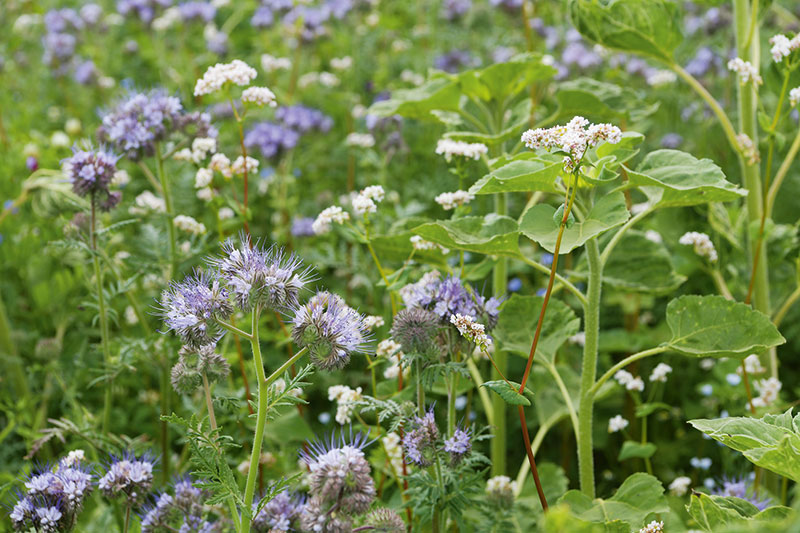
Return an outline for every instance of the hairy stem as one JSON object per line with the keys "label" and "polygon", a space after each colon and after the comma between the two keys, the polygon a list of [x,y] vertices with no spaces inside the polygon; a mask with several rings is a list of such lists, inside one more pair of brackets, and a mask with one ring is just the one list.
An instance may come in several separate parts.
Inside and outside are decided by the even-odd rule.
{"label": "hairy stem", "polygon": [[216,430],[218,426],[217,425],[213,403],[210,388],[209,382],[205,371],[202,375],[203,386],[207,409],[209,417],[210,427],[212,431]]}
{"label": "hairy stem", "polygon": [[[109,334],[105,304],[105,298],[103,290],[103,277],[99,257],[97,250],[97,233],[96,221],[97,201],[93,193],[90,200],[91,204],[90,237],[90,242],[98,302],[98,310],[101,342],[104,364],[108,367],[111,362],[111,356],[109,344]],[[113,380],[109,380],[105,385],[102,425],[103,432],[107,432],[110,424]]]}
{"label": "hairy stem", "polygon": [[257,308],[252,312],[251,333],[250,337],[257,382],[258,406],[256,413],[256,424],[244,496],[241,522],[240,533],[248,533],[250,529],[252,505],[259,468],[259,463],[267,414],[267,388],[259,337],[258,322],[261,309]]}
{"label": "hairy stem", "polygon": [[[494,425],[491,447],[492,475],[504,475],[506,471],[506,425],[507,409],[505,401],[497,395],[492,396]],[[507,259],[500,257],[497,261],[493,273],[493,294],[499,298],[505,293],[507,285]],[[501,350],[496,350],[494,359],[497,370],[493,379],[505,379],[503,375],[507,372],[508,358],[507,353]],[[507,215],[507,193],[500,193],[495,195],[495,213],[502,215]]]}

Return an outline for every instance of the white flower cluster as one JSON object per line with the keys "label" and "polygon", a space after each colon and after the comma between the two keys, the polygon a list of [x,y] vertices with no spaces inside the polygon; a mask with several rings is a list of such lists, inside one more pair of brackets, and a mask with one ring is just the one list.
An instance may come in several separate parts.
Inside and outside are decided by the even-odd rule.
{"label": "white flower cluster", "polygon": [[486,334],[484,325],[474,321],[472,317],[468,315],[463,315],[459,313],[450,316],[450,322],[457,328],[461,335],[482,349],[487,350],[492,344],[491,338]]}
{"label": "white flower cluster", "polygon": [[403,370],[404,375],[407,374],[409,369],[402,369],[401,360],[404,354],[401,350],[401,345],[390,338],[380,342],[377,346],[376,351],[376,355],[386,358],[391,364],[385,369],[383,374],[386,379],[396,379]]}
{"label": "white flower cluster", "polygon": [[674,479],[669,485],[669,489],[672,494],[676,496],[682,496],[686,494],[691,484],[691,479],[685,476],[681,476]]}
{"label": "white flower cluster", "polygon": [[673,72],[669,70],[657,70],[648,76],[646,80],[649,85],[653,87],[658,87],[666,85],[673,83],[677,80],[677,75]]}
{"label": "white flower cluster", "polygon": [[517,486],[516,481],[512,481],[508,476],[502,475],[495,476],[487,480],[486,489],[486,493],[491,495],[504,494],[515,494]]}
{"label": "white flower cluster", "polygon": [[317,83],[325,87],[331,88],[338,86],[341,82],[339,78],[335,74],[328,72],[310,72],[301,76],[298,80],[298,84],[300,88],[306,88]]}
{"label": "white flower cluster", "polygon": [[435,153],[444,156],[446,161],[450,162],[453,156],[459,156],[476,160],[488,153],[488,147],[481,143],[469,143],[461,141],[456,141],[449,139],[440,139],[437,144]]}
{"label": "white flower cluster", "polygon": [[400,436],[395,432],[388,432],[381,440],[388,458],[396,476],[401,476],[403,473],[403,453]]}
{"label": "white flower cluster", "polygon": [[667,375],[673,371],[672,367],[664,363],[659,363],[653,370],[649,378],[650,382],[667,382]]}
{"label": "white flower cluster", "polygon": [[345,70],[350,69],[353,65],[353,59],[349,56],[344,56],[340,58],[332,58],[330,61],[331,68],[338,70]]}
{"label": "white flower cluster", "polygon": [[575,344],[582,347],[585,346],[586,339],[586,335],[585,331],[581,331],[569,337],[568,340],[571,344]]}
{"label": "white flower cluster", "polygon": [[[277,378],[270,387],[272,394],[283,394],[286,389],[286,381],[282,378]],[[300,397],[302,393],[302,389],[297,387],[290,390],[288,394],[295,397]]]}
{"label": "white flower cluster", "polygon": [[792,107],[796,107],[800,101],[800,87],[795,87],[797,88],[794,88],[789,91],[790,105]]}
{"label": "white flower cluster", "polygon": [[[230,173],[233,175],[243,175],[245,171],[245,160],[242,156],[238,156],[236,160],[230,165]],[[253,173],[257,172],[259,166],[259,162],[257,159],[247,156],[246,161],[246,169],[248,173]]]}
{"label": "white flower cluster", "polygon": [[228,157],[221,153],[217,153],[212,156],[208,168],[221,173],[225,178],[230,179],[233,174],[230,161]]}
{"label": "white flower cluster", "polygon": [[452,210],[460,206],[462,206],[474,199],[475,196],[466,191],[460,190],[453,192],[448,192],[442,193],[435,197],[435,202],[442,206],[446,210]]}
{"label": "white flower cluster", "polygon": [[195,235],[201,235],[206,233],[206,227],[201,223],[194,219],[193,217],[185,215],[177,215],[173,220],[174,225],[179,229]]}
{"label": "white flower cluster", "polygon": [[712,263],[716,262],[719,259],[713,243],[707,234],[698,232],[687,232],[679,239],[679,243],[683,245],[692,245],[696,254],[707,259]]}
{"label": "white flower cluster", "polygon": [[350,215],[339,206],[330,206],[320,213],[312,224],[312,229],[316,235],[321,235],[327,233],[331,230],[332,223],[342,224],[350,219]]}
{"label": "white flower cluster", "polygon": [[542,148],[549,150],[556,149],[569,153],[563,160],[564,171],[570,173],[574,171],[588,149],[597,145],[602,141],[615,144],[621,140],[622,133],[619,128],[610,124],[592,124],[585,118],[576,115],[567,125],[548,128],[530,129],[523,133],[521,140],[529,149]]}
{"label": "white flower cluster", "polygon": [[[762,365],[759,357],[755,354],[749,354],[744,360],[744,366],[746,371],[748,375],[757,375],[765,373],[766,369]],[[742,368],[741,366],[737,368],[737,374],[742,374]]]}
{"label": "white flower cluster", "polygon": [[629,423],[627,420],[620,415],[616,415],[616,416],[610,419],[608,425],[608,432],[613,433],[621,431],[628,427]]}
{"label": "white flower cluster", "polygon": [[373,330],[380,327],[385,326],[385,321],[383,317],[375,315],[369,315],[364,318],[364,324],[368,330]]}
{"label": "white flower cluster", "polygon": [[151,192],[146,190],[137,196],[134,201],[135,205],[128,209],[131,214],[143,214],[149,211],[160,213],[166,212],[166,205],[164,200]]}
{"label": "white flower cluster", "polygon": [[375,145],[375,138],[371,134],[367,133],[363,133],[353,132],[346,137],[345,144],[350,147],[370,148]]}
{"label": "white flower cluster", "polygon": [[780,62],[787,57],[794,51],[800,48],[800,33],[791,39],[782,34],[775,34],[769,41],[772,46],[770,51],[775,62]]}
{"label": "white flower cluster", "polygon": [[362,190],[352,201],[352,205],[354,212],[358,215],[364,215],[377,212],[377,203],[380,203],[384,199],[385,195],[384,189],[380,186],[369,186]]}
{"label": "white flower cluster", "polygon": [[[779,393],[782,388],[782,383],[776,377],[770,377],[770,378],[757,381],[754,385],[759,392],[759,396],[752,399],[753,406],[757,408],[769,406],[777,400]],[[745,407],[749,409],[749,405]]]}
{"label": "white flower cluster", "polygon": [[281,57],[275,57],[269,54],[262,54],[260,61],[261,61],[261,66],[264,71],[269,73],[278,70],[287,70],[291,69],[291,62],[289,58]]}
{"label": "white flower cluster", "polygon": [[241,60],[236,59],[229,63],[218,63],[208,68],[202,78],[197,80],[194,91],[194,95],[199,96],[213,93],[218,91],[228,82],[241,86],[247,86],[257,75],[257,71]]}
{"label": "white flower cluster", "polygon": [[191,148],[184,148],[178,151],[173,155],[173,159],[183,161],[192,162],[199,165],[208,155],[216,152],[216,139],[212,138],[197,138],[193,140]]}
{"label": "white flower cluster", "polygon": [[663,533],[664,522],[654,520],[639,530],[639,533]]}
{"label": "white flower cluster", "polygon": [[405,82],[417,86],[424,84],[425,79],[423,75],[416,73],[408,69],[405,69],[401,72],[400,79]]}
{"label": "white flower cluster", "polygon": [[759,85],[763,84],[763,80],[758,71],[749,61],[745,61],[737,57],[729,61],[727,65],[728,69],[738,74],[741,84],[753,83]]}
{"label": "white flower cluster", "polygon": [[61,459],[59,463],[62,467],[70,468],[75,466],[81,463],[85,460],[85,455],[84,450],[80,449],[76,449],[68,452],[67,456]]}
{"label": "white flower cluster", "polygon": [[749,165],[753,165],[760,161],[760,155],[755,144],[747,134],[742,133],[735,136],[738,144],[739,149]]}
{"label": "white flower cluster", "polygon": [[246,103],[250,103],[260,107],[262,106],[277,107],[276,95],[267,87],[247,87],[242,93],[242,102]]}
{"label": "white flower cluster", "polygon": [[625,370],[620,370],[614,374],[614,378],[620,385],[631,391],[644,391],[644,382],[639,376],[635,377],[629,372]]}
{"label": "white flower cluster", "polygon": [[414,235],[409,239],[412,244],[413,249],[419,251],[424,251],[433,250],[438,248],[443,254],[448,254],[450,250],[438,244],[425,240],[419,235]]}
{"label": "white flower cluster", "polygon": [[335,420],[342,425],[351,423],[352,418],[355,408],[355,402],[359,401],[362,397],[362,388],[352,389],[345,385],[335,385],[328,388],[328,400],[337,402],[337,411],[335,416]]}
{"label": "white flower cluster", "polygon": [[198,189],[202,189],[209,186],[213,179],[213,171],[208,168],[199,168],[196,173],[195,178],[195,182],[194,186]]}

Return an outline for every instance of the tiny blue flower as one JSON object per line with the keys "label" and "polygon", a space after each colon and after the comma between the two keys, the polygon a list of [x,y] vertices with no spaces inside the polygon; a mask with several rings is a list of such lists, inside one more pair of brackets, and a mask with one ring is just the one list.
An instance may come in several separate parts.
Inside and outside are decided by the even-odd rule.
{"label": "tiny blue flower", "polygon": [[508,292],[516,292],[520,290],[522,286],[522,282],[520,278],[516,277],[509,280],[507,287]]}
{"label": "tiny blue flower", "polygon": [[726,380],[730,385],[735,386],[739,385],[741,382],[741,378],[738,374],[732,373],[730,373],[726,375]]}

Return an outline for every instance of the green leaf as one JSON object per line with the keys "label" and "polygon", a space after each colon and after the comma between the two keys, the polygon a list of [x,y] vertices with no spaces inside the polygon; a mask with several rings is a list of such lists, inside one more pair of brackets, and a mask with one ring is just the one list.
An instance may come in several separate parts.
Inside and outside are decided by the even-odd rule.
{"label": "green leaf", "polygon": [[628,170],[629,184],[642,188],[655,206],[667,207],[696,205],[711,202],[722,202],[736,200],[746,196],[747,191],[739,188],[726,180],[723,171],[709,159],[698,159],[687,153],[675,150],[658,150],[648,154],[635,171]]}
{"label": "green leaf", "polygon": [[527,396],[532,394],[529,390],[525,389],[525,395],[518,393],[520,384],[513,382],[507,382],[501,379],[502,380],[496,380],[484,382],[482,386],[491,390],[497,394],[507,403],[511,405],[517,405],[530,406],[531,404]]}
{"label": "green leaf", "polygon": [[[381,258],[381,262],[385,262],[389,263],[394,262],[401,263],[406,260],[411,254],[413,247],[410,238],[416,234],[412,231],[404,231],[396,234],[371,236],[370,241],[377,255]],[[446,265],[447,256],[437,249],[432,250],[418,250],[414,252],[414,259],[421,262],[434,265],[442,266]]]}
{"label": "green leaf", "polygon": [[680,9],[675,2],[668,0],[571,0],[569,4],[570,16],[574,26],[585,37],[608,48],[649,56],[668,63],[672,62],[675,49],[683,40],[681,32],[682,21]]}
{"label": "green leaf", "polygon": [[661,402],[651,402],[649,403],[644,403],[637,406],[635,410],[635,416],[638,418],[646,417],[658,410],[671,410],[671,405]]}
{"label": "green leaf", "polygon": [[660,295],[671,293],[686,280],[686,277],[676,273],[672,261],[671,256],[663,244],[651,241],[642,233],[634,231],[628,231],[622,238],[608,260],[603,270],[603,282],[616,289],[628,292],[647,293]]}
{"label": "green leaf", "polygon": [[[573,227],[565,229],[562,239],[560,254],[565,254],[582,245],[587,241],[627,221],[630,215],[626,207],[624,195],[620,191],[602,197],[593,207],[584,221],[575,223]],[[538,243],[549,252],[553,253],[560,226],[554,222],[553,218],[556,208],[546,204],[537,204],[529,209],[523,214],[520,224],[520,230],[524,235]]]}
{"label": "green leaf", "polygon": [[754,464],[799,482],[800,479],[800,414],[792,420],[791,409],[781,415],[766,415],[759,419],[748,417],[732,417],[720,419],[699,419],[689,421],[695,428],[733,449],[740,452]]}
{"label": "green leaf", "polygon": [[740,498],[709,495],[702,493],[693,493],[689,504],[686,508],[688,513],[703,530],[716,533],[720,528],[729,524],[747,521],[765,521],[782,520],[792,513],[790,509],[779,506],[769,508],[776,510],[768,512],[759,512],[758,508],[750,502]]}
{"label": "green leaf", "polygon": [[542,58],[540,54],[525,53],[512,57],[508,62],[496,63],[482,69],[466,71],[456,76],[465,94],[485,100],[493,100],[502,102],[524,90],[531,82],[551,78],[558,72],[555,68],[541,62]]}
{"label": "green leaf", "polygon": [[540,159],[531,159],[527,158],[513,160],[479,179],[470,189],[469,192],[476,195],[485,194],[491,194],[503,192],[527,192],[531,191],[558,192],[556,185],[556,180],[562,168],[562,163]]}
{"label": "green leaf", "polygon": [[626,131],[622,133],[621,140],[615,144],[605,142],[599,145],[595,150],[597,158],[604,158],[610,156],[614,156],[615,164],[610,168],[615,169],[617,165],[625,163],[631,159],[639,153],[639,145],[644,141],[645,137],[643,134],[633,131]]}
{"label": "green leaf", "polygon": [[708,296],[686,295],[672,300],[667,306],[666,318],[672,337],[667,344],[670,349],[685,355],[701,357],[730,357],[743,358],[752,353],[759,353],[777,345],[784,344],[785,340],[775,327],[769,317],[745,304],[728,300],[721,296],[715,295]]}
{"label": "green leaf", "polygon": [[413,229],[412,232],[426,240],[439,244],[449,249],[465,250],[486,255],[501,255],[515,257],[519,257],[517,223],[511,218],[494,214],[490,214],[483,217],[473,216],[424,224]]}
{"label": "green leaf", "polygon": [[436,120],[441,120],[430,112],[435,111],[458,111],[461,92],[457,83],[448,77],[437,77],[416,88],[395,91],[389,100],[377,102],[368,109],[368,113],[380,116],[391,116],[395,114],[410,118]]}
{"label": "green leaf", "polygon": [[652,443],[642,443],[628,440],[624,442],[619,454],[618,459],[620,461],[626,460],[632,458],[638,458],[643,459],[652,457],[658,447]]}
{"label": "green leaf", "polygon": [[[540,296],[526,296],[514,294],[504,303],[492,335],[503,349],[520,355],[527,358],[532,344],[533,335],[544,299]],[[569,306],[560,300],[551,299],[548,305],[535,357],[553,363],[557,351],[568,338],[578,332],[580,327],[580,320]]]}
{"label": "green leaf", "polygon": [[658,104],[645,105],[641,94],[631,89],[618,86],[610,83],[598,81],[590,78],[580,78],[560,83],[556,95],[558,106],[556,119],[570,119],[577,115],[584,116],[594,121],[611,121],[615,122],[628,119],[636,121],[641,120],[656,111]]}

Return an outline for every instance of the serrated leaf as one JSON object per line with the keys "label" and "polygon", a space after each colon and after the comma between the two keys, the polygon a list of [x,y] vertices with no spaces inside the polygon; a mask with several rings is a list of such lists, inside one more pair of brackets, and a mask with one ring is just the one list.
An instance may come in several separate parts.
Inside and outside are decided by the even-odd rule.
{"label": "serrated leaf", "polygon": [[618,456],[618,461],[623,461],[632,458],[638,458],[643,459],[652,457],[658,447],[652,443],[642,443],[628,440],[624,442]]}
{"label": "serrated leaf", "polygon": [[530,400],[525,396],[533,395],[527,388],[525,391],[525,395],[518,393],[520,384],[513,382],[507,382],[504,380],[495,380],[484,382],[482,386],[491,390],[497,394],[507,403],[511,405],[531,406]]}
{"label": "serrated leaf", "polygon": [[527,158],[513,160],[479,179],[470,189],[469,192],[476,195],[506,192],[526,192],[533,191],[558,192],[556,185],[556,180],[562,168],[562,163],[541,159],[533,159]]}
{"label": "serrated leaf", "polygon": [[517,223],[511,218],[494,214],[490,214],[483,217],[477,217],[473,216],[424,224],[413,229],[412,232],[426,240],[439,244],[449,249],[463,250],[488,255],[501,255],[515,257],[519,256],[518,240],[519,235]]}
{"label": "serrated leaf", "polygon": [[[587,241],[627,221],[630,215],[627,209],[623,193],[617,192],[602,197],[593,207],[584,221],[575,223],[573,227],[565,230],[561,242],[560,254],[565,254],[582,245]],[[530,208],[524,213],[520,222],[520,231],[526,236],[540,245],[549,252],[553,253],[560,226],[554,222],[552,218],[557,209],[547,204],[539,204]]]}
{"label": "serrated leaf", "polygon": [[767,316],[745,304],[728,300],[718,295],[703,296],[695,295],[687,295],[672,300],[667,306],[666,318],[672,337],[667,344],[670,349],[682,354],[699,357],[730,357],[743,358],[752,353],[760,353],[767,349],[785,343],[784,339]]}
{"label": "serrated leaf", "polygon": [[642,188],[654,205],[662,207],[688,206],[712,202],[722,202],[736,200],[748,195],[746,191],[727,181],[721,169],[709,159],[698,159],[687,153],[676,150],[657,150],[647,155],[635,171],[628,170],[629,184]]}

